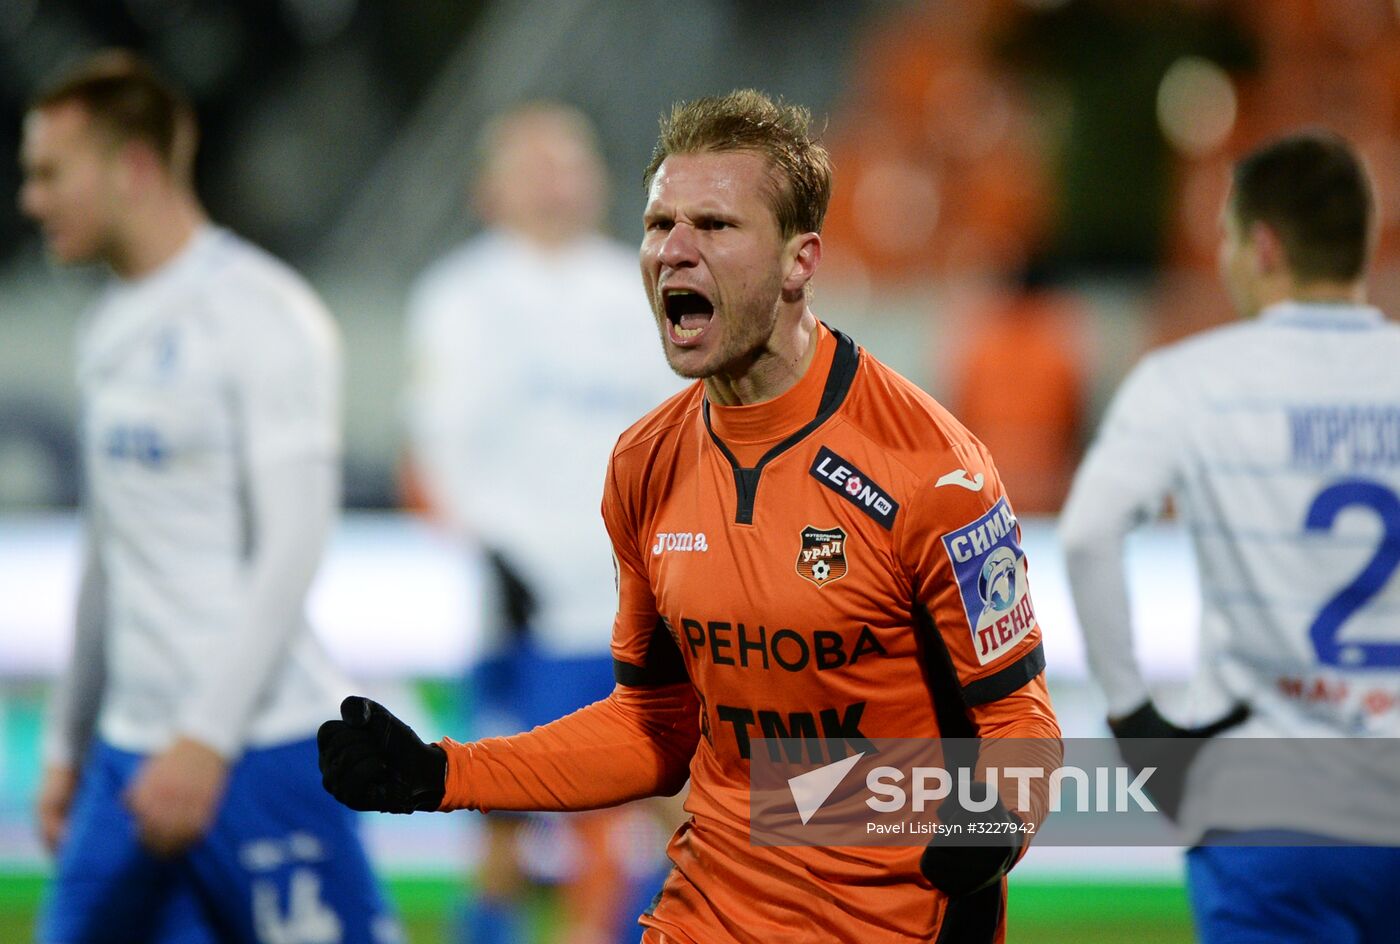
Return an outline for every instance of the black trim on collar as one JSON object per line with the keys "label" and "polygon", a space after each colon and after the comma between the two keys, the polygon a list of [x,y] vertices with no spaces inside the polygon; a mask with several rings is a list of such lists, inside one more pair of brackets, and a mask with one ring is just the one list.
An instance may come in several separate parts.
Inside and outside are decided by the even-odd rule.
{"label": "black trim on collar", "polygon": [[838,345],[825,385],[816,416],[809,422],[766,452],[754,467],[743,467],[726,444],[714,431],[710,416],[710,404],[708,398],[704,399],[702,407],[704,422],[711,438],[729,462],[733,471],[736,490],[736,505],[735,522],[739,524],[752,524],[756,495],[761,473],[766,464],[801,441],[834,414],[844,401],[853,382],[859,363],[860,349],[851,338],[827,326],[837,340]]}

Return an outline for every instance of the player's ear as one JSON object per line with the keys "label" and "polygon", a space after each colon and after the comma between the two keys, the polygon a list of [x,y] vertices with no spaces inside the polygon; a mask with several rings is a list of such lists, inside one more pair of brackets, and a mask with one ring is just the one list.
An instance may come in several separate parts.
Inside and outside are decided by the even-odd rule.
{"label": "player's ear", "polygon": [[1261,275],[1272,275],[1288,268],[1288,261],[1283,244],[1276,229],[1268,224],[1257,220],[1249,228],[1248,241],[1251,251],[1252,261],[1257,273]]}
{"label": "player's ear", "polygon": [[113,158],[118,175],[119,186],[130,197],[142,196],[150,192],[169,176],[169,172],[162,159],[153,146],[141,140],[130,140],[119,144]]}
{"label": "player's ear", "polygon": [[813,231],[792,236],[786,243],[783,256],[784,270],[784,279],[782,287],[783,301],[794,302],[804,297],[807,285],[817,270],[822,256],[821,236]]}

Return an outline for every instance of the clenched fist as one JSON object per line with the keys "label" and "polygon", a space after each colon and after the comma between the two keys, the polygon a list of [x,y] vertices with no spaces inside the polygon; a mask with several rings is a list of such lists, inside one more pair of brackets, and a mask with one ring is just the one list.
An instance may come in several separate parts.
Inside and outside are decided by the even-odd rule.
{"label": "clenched fist", "polygon": [[445,792],[447,757],[441,746],[424,743],[413,730],[377,702],[358,696],[349,696],[341,703],[341,720],[326,721],[318,731],[319,764],[325,789],[340,802],[354,810],[404,813],[438,810]]}

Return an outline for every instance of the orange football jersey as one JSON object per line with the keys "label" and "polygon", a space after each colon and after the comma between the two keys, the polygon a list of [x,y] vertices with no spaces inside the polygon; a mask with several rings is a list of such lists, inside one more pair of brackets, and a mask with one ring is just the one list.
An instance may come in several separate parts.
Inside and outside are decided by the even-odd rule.
{"label": "orange football jersey", "polygon": [[443,807],[569,808],[677,789],[690,774],[689,820],[670,842],[673,873],[642,923],[678,942],[998,940],[1004,934],[1004,884],[951,903],[918,872],[920,847],[754,847],[749,840],[749,760],[755,738],[839,739],[857,750],[869,738],[1041,738],[1056,745],[1059,734],[1043,682],[1044,657],[1014,517],[986,450],[934,400],[839,334],[822,327],[813,363],[793,389],[766,403],[736,407],[712,406],[697,383],[665,403],[622,436],[613,454],[602,507],[618,566],[619,598],[613,645],[618,685],[611,699],[517,738],[449,747],[449,791]]}

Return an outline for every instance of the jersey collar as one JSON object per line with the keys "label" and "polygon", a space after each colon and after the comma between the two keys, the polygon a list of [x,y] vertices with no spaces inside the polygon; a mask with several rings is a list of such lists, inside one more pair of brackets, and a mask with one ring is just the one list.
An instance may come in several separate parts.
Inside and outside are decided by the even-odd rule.
{"label": "jersey collar", "polygon": [[1260,321],[1273,325],[1295,327],[1314,330],[1345,331],[1369,330],[1381,326],[1384,321],[1384,314],[1373,306],[1342,303],[1299,302],[1289,300],[1268,306],[1260,314]]}
{"label": "jersey collar", "polygon": [[734,475],[737,500],[735,522],[741,524],[752,524],[755,498],[761,474],[767,464],[800,442],[830,418],[844,402],[854,380],[859,365],[860,351],[856,344],[841,332],[829,329],[836,340],[837,346],[825,379],[820,400],[816,408],[816,415],[804,425],[768,450],[753,467],[742,466],[730,448],[716,432],[712,424],[711,406],[707,398],[702,401],[702,416],[710,438],[729,463]]}
{"label": "jersey collar", "polygon": [[835,336],[826,326],[817,322],[817,349],[807,369],[794,385],[776,397],[762,402],[744,405],[723,406],[712,403],[706,398],[708,420],[715,435],[730,444],[752,444],[777,442],[810,421],[817,410],[838,346]]}

